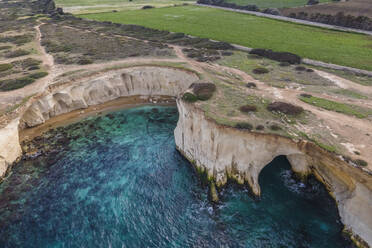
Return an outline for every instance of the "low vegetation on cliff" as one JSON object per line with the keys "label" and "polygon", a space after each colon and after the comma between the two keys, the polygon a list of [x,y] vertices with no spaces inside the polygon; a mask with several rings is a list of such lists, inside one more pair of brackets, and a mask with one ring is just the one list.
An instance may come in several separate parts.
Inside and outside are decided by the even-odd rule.
{"label": "low vegetation on cliff", "polygon": [[267,107],[268,110],[271,111],[276,112],[274,111],[279,112],[289,115],[298,115],[300,114],[304,111],[302,107],[296,106],[292,104],[284,102],[271,102]]}
{"label": "low vegetation on cliff", "polygon": [[325,109],[345,114],[354,116],[358,118],[366,118],[372,116],[372,109],[365,108],[355,105],[342,103],[318,97],[310,96],[300,96],[300,100],[309,104]]}
{"label": "low vegetation on cliff", "polygon": [[185,92],[182,97],[184,101],[191,102],[195,102],[199,100],[201,101],[205,101],[210,99],[213,95],[213,94],[216,90],[216,88],[215,84],[207,82],[196,82],[191,85],[189,89],[190,91]]}
{"label": "low vegetation on cliff", "polygon": [[23,59],[17,60],[7,64],[0,64],[0,78],[1,76],[0,85],[0,91],[7,91],[16,89],[21,88],[25,86],[34,82],[38,79],[44,77],[48,75],[48,73],[44,71],[41,65],[41,61],[36,59],[30,58]]}
{"label": "low vegetation on cliff", "polygon": [[168,47],[160,43],[151,42],[147,43],[139,40],[129,39],[123,37],[107,36],[104,31],[100,32],[94,31],[87,32],[81,29],[50,24],[41,25],[41,30],[43,33],[42,42],[41,44],[45,47],[47,51],[55,56],[55,62],[62,64],[90,64],[96,61],[116,60],[131,57],[142,57],[146,56],[163,57],[172,56],[172,53]]}

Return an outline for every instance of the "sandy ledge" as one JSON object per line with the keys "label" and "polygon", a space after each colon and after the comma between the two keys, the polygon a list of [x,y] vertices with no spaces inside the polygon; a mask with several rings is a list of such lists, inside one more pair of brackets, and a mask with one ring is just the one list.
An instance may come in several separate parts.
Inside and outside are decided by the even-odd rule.
{"label": "sandy ledge", "polygon": [[173,97],[163,96],[158,96],[150,98],[145,97],[141,96],[131,96],[129,97],[122,97],[111,101],[96,105],[90,106],[85,109],[74,110],[74,111],[56,116],[49,119],[44,123],[40,125],[30,128],[24,128],[19,131],[19,140],[21,144],[24,141],[29,141],[36,137],[41,135],[49,130],[57,127],[64,126],[80,121],[85,118],[92,116],[96,116],[103,115],[109,112],[126,109],[128,109],[140,106],[176,106],[176,102]]}

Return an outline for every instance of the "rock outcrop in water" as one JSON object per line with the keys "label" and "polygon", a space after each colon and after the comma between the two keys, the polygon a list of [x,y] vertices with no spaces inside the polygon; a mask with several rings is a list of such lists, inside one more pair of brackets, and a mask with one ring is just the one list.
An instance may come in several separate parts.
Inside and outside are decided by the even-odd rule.
{"label": "rock outcrop in water", "polygon": [[228,178],[234,179],[239,183],[248,183],[255,195],[260,195],[260,187],[258,183],[259,174],[264,167],[276,157],[280,155],[286,155],[294,172],[304,175],[312,173],[325,184],[331,194],[336,200],[341,218],[347,229],[370,244],[372,243],[372,194],[372,178],[362,171],[347,164],[334,155],[327,152],[312,143],[304,141],[296,142],[288,138],[275,135],[256,132],[244,131],[220,125],[213,120],[207,119],[203,111],[191,104],[178,100],[179,119],[175,133],[177,149],[200,170],[205,171],[209,179],[215,182],[217,186],[222,186],[227,183]]}

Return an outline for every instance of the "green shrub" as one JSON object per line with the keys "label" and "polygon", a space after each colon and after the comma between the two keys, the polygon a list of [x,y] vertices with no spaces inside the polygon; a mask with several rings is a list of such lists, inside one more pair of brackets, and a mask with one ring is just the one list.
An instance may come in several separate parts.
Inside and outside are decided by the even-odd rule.
{"label": "green shrub", "polygon": [[229,56],[233,55],[233,52],[229,51],[222,51],[221,54],[223,56]]}
{"label": "green shrub", "polygon": [[19,46],[27,43],[32,41],[33,37],[32,35],[17,35],[19,36],[14,36],[0,37],[0,42],[9,42],[15,44]]}
{"label": "green shrub", "polygon": [[302,113],[303,112],[303,108],[298,106],[293,105],[289,103],[281,102],[273,102],[268,105],[267,108],[270,111],[274,111],[279,112],[290,115],[297,115]]}
{"label": "green shrub", "polygon": [[198,100],[204,101],[208,100],[212,97],[214,92],[215,92],[216,88],[215,84],[211,83],[199,82],[195,82],[197,83],[193,83],[190,87],[193,91],[193,92],[196,96]]}
{"label": "green shrub", "polygon": [[251,71],[255,74],[264,74],[269,73],[269,70],[265,68],[256,68]]}
{"label": "green shrub", "polygon": [[38,72],[34,73],[30,75],[28,76],[33,79],[38,79],[46,76],[49,74],[46,72]]}
{"label": "green shrub", "polygon": [[21,69],[26,69],[30,67],[39,66],[42,62],[42,61],[35,59],[31,58],[27,58],[25,59],[13,62],[11,63],[15,66],[19,66],[23,68]]}
{"label": "green shrub", "polygon": [[253,128],[253,127],[250,123],[246,122],[240,122],[235,124],[235,128],[247,130],[252,130]]}
{"label": "green shrub", "polygon": [[187,102],[196,102],[198,100],[197,96],[196,96],[193,94],[189,92],[187,92],[183,94],[182,99]]}
{"label": "green shrub", "polygon": [[13,68],[13,65],[11,64],[0,64],[0,72],[9,70]]}
{"label": "green shrub", "polygon": [[276,124],[272,124],[271,126],[270,124],[270,129],[274,131],[282,130],[281,129],[281,127],[280,126]]}
{"label": "green shrub", "polygon": [[256,88],[257,87],[255,83],[251,82],[247,83],[245,86],[248,88]]}
{"label": "green shrub", "polygon": [[29,53],[31,52],[21,49],[20,49],[7,53],[5,57],[8,58],[13,58],[23,56],[31,54]]}
{"label": "green shrub", "polygon": [[295,67],[295,70],[298,71],[305,71],[306,69],[306,67],[302,66],[299,66]]}
{"label": "green shrub", "polygon": [[256,130],[263,130],[266,128],[262,125],[258,125],[257,127],[256,125]]}
{"label": "green shrub", "polygon": [[61,44],[50,41],[42,41],[41,45],[46,47],[47,52],[53,53],[64,52],[68,53],[68,52],[72,51],[72,47],[68,45],[61,45]]}
{"label": "green shrub", "polygon": [[303,93],[299,95],[302,97],[307,98],[309,98],[313,96],[311,94]]}
{"label": "green shrub", "polygon": [[192,50],[194,51],[191,51],[187,53],[187,57],[192,58],[194,58],[203,57],[203,53],[201,51],[197,50]]}
{"label": "green shrub", "polygon": [[271,50],[261,49],[252,49],[252,51],[250,51],[250,54],[253,54],[268,58],[274,60],[281,62],[286,62],[292,64],[297,64],[301,63],[301,57],[295,54],[287,52],[275,52]]}
{"label": "green shrub", "polygon": [[28,77],[21,77],[23,78],[5,80],[1,81],[0,82],[0,91],[8,91],[18,89],[23,87],[34,82],[35,80],[35,79]]}
{"label": "green shrub", "polygon": [[20,61],[22,62],[22,66],[25,68],[27,68],[33,66],[37,66],[41,64],[42,62],[42,61],[35,59],[31,58],[27,58],[27,59]]}
{"label": "green shrub", "polygon": [[240,111],[246,113],[251,112],[255,112],[257,111],[257,107],[253,105],[243,105],[245,106],[241,106],[239,109]]}
{"label": "green shrub", "polygon": [[366,166],[369,164],[365,161],[361,159],[357,159],[353,161],[356,165],[365,167]]}
{"label": "green shrub", "polygon": [[150,5],[146,5],[141,8],[143,9],[151,9],[155,7]]}
{"label": "green shrub", "polygon": [[219,50],[230,50],[235,48],[230,44],[226,42],[220,42],[212,41],[208,39],[204,39],[203,42],[199,42],[199,44],[195,44],[195,47],[210,49]]}
{"label": "green shrub", "polygon": [[3,50],[7,50],[13,48],[10,46],[0,46],[0,51]]}
{"label": "green shrub", "polygon": [[34,70],[38,70],[41,68],[38,66],[32,66],[27,69],[30,71]]}
{"label": "green shrub", "polygon": [[94,62],[90,59],[86,58],[84,58],[80,59],[77,63],[77,64],[82,65],[92,64]]}

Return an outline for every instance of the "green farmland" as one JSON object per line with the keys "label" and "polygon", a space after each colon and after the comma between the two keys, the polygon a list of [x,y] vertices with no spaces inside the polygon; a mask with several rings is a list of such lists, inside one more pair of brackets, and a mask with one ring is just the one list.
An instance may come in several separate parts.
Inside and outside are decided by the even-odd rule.
{"label": "green farmland", "polygon": [[186,4],[184,3],[191,4],[195,1],[173,0],[136,0],[132,1],[128,0],[104,0],[106,1],[98,0],[56,0],[57,7],[61,7],[67,12],[75,14],[85,14],[107,12],[127,10],[140,9],[146,5],[150,5],[156,7],[156,8],[170,6],[179,5]]}
{"label": "green farmland", "polygon": [[304,57],[316,60],[363,69],[372,70],[372,37],[365,35],[335,31],[328,30],[302,25],[290,23],[244,14],[204,7],[192,6],[174,7],[158,8],[146,10],[131,10],[112,13],[101,13],[85,15],[81,15],[81,17],[103,21],[110,21],[118,23],[135,24],[157,29],[184,33],[205,38],[210,38],[215,40],[224,41],[249,47],[272,49],[278,51],[285,51],[292,52]]}
{"label": "green farmland", "polygon": [[[259,7],[260,8],[286,8],[293,7],[304,6],[307,4],[308,0],[226,0],[226,2],[230,3],[234,3],[238,5],[255,5]],[[331,2],[331,0],[321,0],[318,2],[322,3]]]}
{"label": "green farmland", "polygon": [[129,4],[133,5],[140,4],[155,5],[164,3],[166,4],[171,2],[176,4],[176,3],[180,4],[184,1],[180,0],[139,0],[132,2],[134,1],[124,0],[104,0],[106,1],[98,0],[57,0],[55,1],[58,6],[66,7],[87,6],[94,6],[98,8],[98,7],[103,6],[112,6],[125,4]]}

